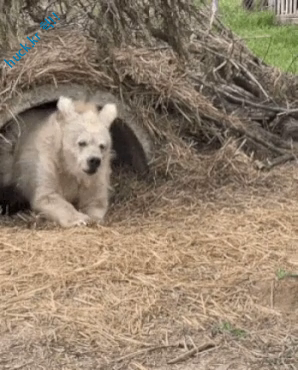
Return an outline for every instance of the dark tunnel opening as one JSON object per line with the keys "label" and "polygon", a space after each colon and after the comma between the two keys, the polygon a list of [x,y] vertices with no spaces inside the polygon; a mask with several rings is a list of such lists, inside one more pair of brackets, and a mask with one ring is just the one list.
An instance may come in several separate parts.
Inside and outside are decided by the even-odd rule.
{"label": "dark tunnel opening", "polygon": [[[144,148],[131,128],[122,119],[118,118],[113,122],[110,130],[112,138],[113,145],[112,149],[115,154],[112,160],[112,170],[116,172],[121,169],[125,169],[125,171],[131,171],[141,178],[145,177],[149,172],[149,168]],[[29,204],[25,198],[17,191],[13,185],[0,188],[0,203],[1,213],[4,214],[12,215],[22,210],[26,210],[30,208]],[[57,105],[57,101],[53,101],[32,108],[27,110],[28,111],[35,109],[55,109]],[[2,127],[0,131],[4,133],[9,129],[10,121]],[[102,107],[98,105],[99,111]]]}

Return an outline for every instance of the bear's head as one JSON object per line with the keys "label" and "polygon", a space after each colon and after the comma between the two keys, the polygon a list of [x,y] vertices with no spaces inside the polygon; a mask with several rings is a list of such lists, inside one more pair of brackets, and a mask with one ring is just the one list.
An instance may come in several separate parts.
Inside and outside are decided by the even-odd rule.
{"label": "bear's head", "polygon": [[106,104],[99,112],[95,104],[87,103],[80,101],[74,101],[69,98],[61,96],[58,101],[57,106],[58,110],[57,115],[58,121],[61,128],[62,138],[61,147],[64,164],[69,172],[77,177],[86,176],[91,176],[97,173],[108,164],[110,160],[111,148],[112,143],[109,129],[112,123],[117,118],[117,109],[115,104]]}

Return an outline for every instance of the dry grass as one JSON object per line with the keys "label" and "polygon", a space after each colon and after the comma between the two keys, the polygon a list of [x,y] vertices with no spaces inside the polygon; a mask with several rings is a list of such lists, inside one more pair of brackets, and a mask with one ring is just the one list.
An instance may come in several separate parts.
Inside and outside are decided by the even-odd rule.
{"label": "dry grass", "polygon": [[[171,44],[164,45],[159,39],[154,47],[144,47],[140,41],[138,45],[110,45],[107,51],[107,46],[99,43],[94,38],[69,28],[40,33],[40,40],[34,49],[30,51],[11,69],[2,62],[2,73],[0,79],[0,122],[5,116],[11,118],[11,110],[21,103],[11,100],[36,87],[51,84],[55,86],[71,83],[75,83],[99,88],[111,92],[132,109],[136,116],[137,124],[144,127],[151,135],[153,139],[166,139],[173,142],[182,138],[187,142],[194,142],[198,146],[212,142],[219,146],[229,137],[244,137],[249,151],[258,157],[258,151],[263,151],[266,157],[272,157],[288,155],[291,160],[295,155],[296,146],[281,139],[280,135],[289,117],[297,114],[296,99],[297,77],[282,75],[275,69],[265,66],[252,55],[243,44],[236,40],[222,27],[220,35],[211,33],[204,29],[205,36],[187,43],[189,63],[173,50]],[[12,58],[7,54],[6,59]],[[243,83],[248,90],[242,87]]]}
{"label": "dry grass", "polygon": [[[115,195],[105,226],[62,230],[39,219],[19,218],[1,220],[0,249],[0,369],[40,369],[107,369],[182,369],[238,370],[249,369],[296,369],[298,365],[297,278],[285,276],[285,272],[297,273],[298,200],[296,164],[262,174],[253,169],[251,161],[239,148],[245,136],[268,156],[283,154],[293,146],[279,139],[277,126],[282,124],[279,113],[292,114],[290,109],[297,109],[296,92],[297,78],[284,75],[262,64],[217,21],[210,33],[208,14],[192,9],[191,23],[187,21],[191,2],[179,17],[178,6],[184,6],[184,1],[176,1],[173,13],[168,2],[153,0],[160,15],[150,18],[153,28],[144,32],[147,1],[134,1],[137,11],[127,15],[122,9],[132,1],[113,2],[114,22],[108,16],[101,24],[103,33],[99,43],[72,30],[60,30],[42,34],[41,41],[13,69],[3,68],[0,81],[0,114],[13,107],[10,98],[38,85],[75,82],[107,89],[119,97],[136,112],[156,144],[155,157],[151,165],[154,178],[138,181],[125,172],[114,176]],[[161,36],[175,35],[167,41],[153,35],[158,25]],[[210,149],[210,141],[224,147],[214,153]],[[169,27],[176,27],[177,22],[181,32],[169,32]],[[233,136],[241,137],[237,143],[230,140]],[[256,112],[262,118],[256,125]],[[210,344],[209,348],[202,349],[203,344]],[[243,96],[250,100],[244,104]]]}
{"label": "dry grass", "polygon": [[[59,83],[75,82],[88,85],[97,84],[112,87],[113,79],[97,69],[99,69],[95,62],[96,54],[94,47],[94,40],[87,39],[83,34],[66,28],[66,29],[48,34],[39,30],[38,34],[41,40],[37,43],[35,48],[31,50],[18,62],[11,69],[3,63],[3,71],[0,82],[2,88],[1,103],[5,104],[8,99],[22,91],[25,91],[38,85],[43,85],[49,83],[55,85]],[[6,60],[12,59],[16,50],[8,54]],[[24,40],[19,40],[24,44]]]}
{"label": "dry grass", "polygon": [[[295,369],[298,362],[297,354],[298,336],[297,317],[298,287],[296,278],[275,279],[278,269],[297,273],[298,193],[295,183],[298,176],[294,165],[266,174],[260,174],[250,168],[243,155],[235,157],[232,143],[217,153],[197,159],[197,183],[178,181],[178,173],[168,180],[160,180],[157,185],[140,183],[126,177],[121,177],[122,187],[117,191],[117,176],[114,180],[116,192],[106,225],[101,227],[80,228],[66,231],[41,221],[27,223],[20,219],[2,221],[0,241],[0,309],[1,319],[0,364],[2,369],[65,369],[192,369],[190,363],[197,369]],[[216,346],[198,355],[190,349],[211,342]],[[180,366],[166,364],[187,351],[191,351]],[[231,164],[223,170],[222,163]]]}

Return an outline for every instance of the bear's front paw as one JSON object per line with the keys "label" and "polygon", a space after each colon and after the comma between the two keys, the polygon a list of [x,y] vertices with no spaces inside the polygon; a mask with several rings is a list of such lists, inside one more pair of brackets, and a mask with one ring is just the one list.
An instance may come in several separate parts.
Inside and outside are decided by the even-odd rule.
{"label": "bear's front paw", "polygon": [[74,220],[74,226],[78,226],[85,225],[89,224],[91,222],[91,218],[87,215],[82,213],[79,213],[77,216],[77,220]]}
{"label": "bear's front paw", "polygon": [[103,220],[106,213],[106,209],[100,208],[91,208],[93,209],[88,209],[86,213],[87,213],[92,220],[93,221],[97,223],[101,223]]}
{"label": "bear's front paw", "polygon": [[78,212],[74,217],[70,219],[65,222],[61,223],[61,226],[66,227],[84,226],[88,225],[91,221],[91,218],[87,215]]}

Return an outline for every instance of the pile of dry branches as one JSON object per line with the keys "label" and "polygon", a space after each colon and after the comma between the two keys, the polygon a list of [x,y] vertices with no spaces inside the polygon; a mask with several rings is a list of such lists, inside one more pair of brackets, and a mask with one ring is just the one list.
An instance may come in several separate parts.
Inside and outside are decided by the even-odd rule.
{"label": "pile of dry branches", "polygon": [[[56,26],[56,30],[45,31],[43,37],[47,46],[58,56],[54,61],[48,53],[35,55],[40,64],[45,67],[42,74],[33,69],[24,76],[22,63],[10,71],[4,70],[2,90],[8,85],[7,80],[17,81],[9,86],[23,90],[25,85],[40,84],[47,80],[63,83],[67,78],[77,82],[94,80],[120,98],[137,111],[154,138],[165,138],[173,142],[177,140],[200,149],[212,143],[217,147],[225,142],[227,137],[237,137],[240,145],[258,158],[271,160],[262,164],[266,168],[295,157],[296,146],[288,138],[295,138],[298,114],[298,104],[295,95],[298,88],[298,78],[281,72],[266,65],[252,54],[244,44],[217,19],[210,25],[210,11],[202,5],[197,6],[190,0],[125,0],[75,1],[70,8],[67,0],[44,7],[41,1],[26,1],[26,5],[21,11],[24,19],[30,19],[30,30],[36,30],[37,24],[53,11],[59,13],[61,19]],[[76,70],[69,71],[70,64],[77,59],[69,43],[61,57],[57,40],[61,29],[67,30],[69,42],[72,32],[73,24],[85,38],[88,45],[88,54],[81,56]],[[33,54],[25,56],[32,62]],[[21,85],[20,72],[23,78]]]}

